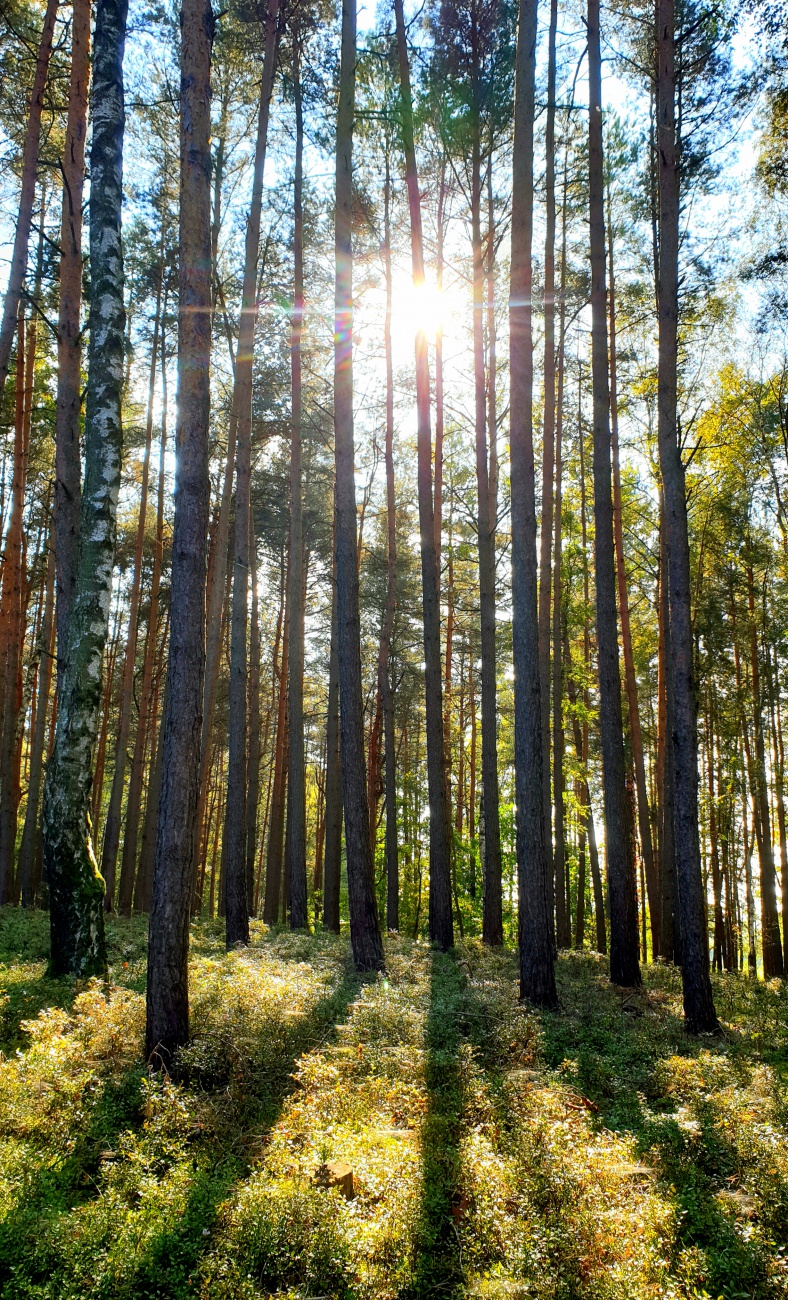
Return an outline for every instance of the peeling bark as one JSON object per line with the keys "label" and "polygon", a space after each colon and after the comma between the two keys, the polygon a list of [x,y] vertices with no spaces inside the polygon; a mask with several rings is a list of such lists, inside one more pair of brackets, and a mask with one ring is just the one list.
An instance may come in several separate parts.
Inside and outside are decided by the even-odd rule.
{"label": "peeling bark", "polygon": [[108,631],[122,447],[121,401],[124,378],[125,320],[121,231],[124,100],[122,67],[128,0],[99,0],[96,13],[93,131],[91,152],[90,243],[91,291],[85,430],[85,474],[82,494],[76,588],[68,622],[54,748],[46,777],[43,813],[44,861],[50,893],[51,973],[85,976],[106,973],[103,909],[104,883],[95,857],[89,813],[93,754],[101,695],[101,664]]}

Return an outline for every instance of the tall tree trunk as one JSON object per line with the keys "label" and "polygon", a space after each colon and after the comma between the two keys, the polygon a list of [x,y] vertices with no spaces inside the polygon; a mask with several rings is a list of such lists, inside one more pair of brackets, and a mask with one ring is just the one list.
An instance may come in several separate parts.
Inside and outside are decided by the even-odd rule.
{"label": "tall tree trunk", "polygon": [[515,768],[516,838],[519,896],[520,996],[538,1005],[557,1005],[554,968],[549,854],[545,839],[543,788],[544,768],[538,651],[537,574],[533,407],[532,261],[534,156],[535,62],[537,31],[537,0],[520,0],[516,51],[511,236],[510,303],[510,443],[512,534],[512,581],[515,730],[514,750]]}
{"label": "tall tree trunk", "polygon": [[754,980],[757,976],[756,932],[755,905],[751,862],[752,842],[749,835],[747,811],[748,796],[746,776],[742,776],[742,809],[743,843],[748,942],[748,973]]}
{"label": "tall tree trunk", "polygon": [[653,960],[660,956],[661,907],[658,878],[654,858],[637,685],[631,634],[624,546],[618,423],[616,326],[615,274],[614,267],[614,235],[609,185],[608,188],[609,290],[611,438],[613,477],[613,514],[617,585],[628,710],[629,727],[636,781],[638,826],[648,899]]}
{"label": "tall tree trunk", "polygon": [[139,697],[140,701],[137,727],[130,771],[119,887],[118,910],[121,915],[130,916],[137,873],[137,852],[148,722],[154,684],[163,551],[164,500],[165,490],[165,462],[167,443],[167,398],[165,337],[162,329],[161,343],[162,401],[162,419],[158,473],[156,528],[147,625]]}
{"label": "tall tree trunk", "polygon": [[[28,369],[34,359],[26,342],[24,307],[20,301],[17,335],[14,430],[14,448],[11,513],[2,556],[2,593],[0,597],[0,703],[3,707],[0,722],[0,906],[12,901],[19,782],[15,759],[18,714],[21,702],[19,689],[21,645],[24,631],[25,544],[24,527],[24,509],[28,459],[27,382]],[[35,347],[35,329],[31,320],[27,326]]]}
{"label": "tall tree trunk", "polygon": [[715,747],[713,695],[710,696],[706,730],[707,738],[707,769],[709,812],[709,833],[710,861],[714,901],[714,968],[720,970],[727,966],[725,950],[726,944],[725,928],[722,903],[722,890],[723,884],[719,850],[717,802],[717,790],[715,782]]}
{"label": "tall tree trunk", "polygon": [[[261,738],[260,679],[261,639],[259,613],[259,593],[257,543],[254,522],[254,511],[250,510],[250,534],[249,539],[251,579],[249,693],[249,739],[246,850],[246,875],[247,905],[250,916],[255,914],[255,866],[257,851],[258,808],[260,793]],[[267,734],[262,745],[267,744]]]}
{"label": "tall tree trunk", "polygon": [[50,534],[45,586],[44,611],[39,634],[39,660],[35,726],[32,732],[26,811],[18,862],[17,872],[22,905],[26,907],[34,905],[36,894],[35,888],[36,862],[40,853],[39,810],[48,712],[55,648],[54,602],[55,598],[55,565],[54,532],[52,527]]}
{"label": "tall tree trunk", "polygon": [[300,36],[294,30],[292,72],[296,122],[295,174],[294,183],[294,291],[291,327],[291,383],[292,401],[290,479],[290,585],[291,617],[288,676],[290,735],[288,819],[289,873],[291,888],[290,922],[293,929],[307,928],[306,813],[304,732],[304,562],[302,484],[302,372],[301,346],[304,306],[303,263],[303,109],[300,70]]}
{"label": "tall tree trunk", "polygon": [[[427,759],[430,819],[429,931],[431,939],[445,949],[453,945],[451,870],[451,837],[444,741],[441,669],[439,579],[434,525],[428,348],[425,330],[418,328],[415,341],[416,371],[418,490],[422,580]],[[401,119],[409,210],[413,282],[417,292],[425,283],[420,199],[414,140],[413,112],[407,44],[402,0],[394,0],[401,93]]]}
{"label": "tall tree trunk", "polygon": [[539,661],[543,764],[543,791],[546,851],[548,858],[549,884],[551,895],[551,923],[556,926],[558,946],[568,946],[566,910],[564,892],[559,886],[559,869],[563,872],[563,864],[552,860],[557,856],[558,846],[554,848],[550,793],[550,705],[551,693],[550,668],[551,549],[553,532],[555,439],[555,236],[556,218],[555,187],[555,117],[557,0],[551,0],[548,42],[548,69],[545,147],[545,217],[546,223],[544,277],[544,391],[541,523],[540,527],[539,618]]}
{"label": "tall tree trunk", "polygon": [[[433,519],[436,556],[440,561],[442,542],[444,455],[444,386],[443,353],[443,324],[439,319],[435,341],[435,388],[434,515]],[[446,203],[448,191],[446,181],[446,157],[443,149],[441,153],[436,214],[436,286],[439,296],[443,291],[444,261],[444,246],[446,223]],[[437,578],[440,584],[440,568]]]}
{"label": "tall tree trunk", "polygon": [[84,976],[106,972],[103,914],[104,885],[94,854],[89,816],[92,761],[101,695],[101,661],[107,637],[122,453],[121,401],[122,397],[125,323],[121,232],[124,101],[122,68],[128,0],[98,0],[93,81],[94,94],[90,210],[91,310],[85,428],[85,476],[82,496],[76,585],[68,624],[54,748],[46,776],[43,812],[44,859],[49,887],[52,973]]}
{"label": "tall tree trunk", "polygon": [[332,570],[332,599],[326,739],[326,797],[325,812],[323,926],[338,933],[340,928],[340,891],[342,824],[342,781],[340,747],[338,613],[336,566],[335,561]]}
{"label": "tall tree trunk", "polygon": [[288,690],[287,686],[290,630],[290,601],[289,566],[289,555],[284,576],[284,615],[282,639],[282,648],[278,672],[279,683],[276,734],[275,738],[273,779],[269,822],[263,918],[267,925],[275,924],[279,918],[283,856],[283,847],[287,770],[287,710]]}
{"label": "tall tree trunk", "polygon": [[[389,136],[387,131],[385,142],[384,241],[384,263],[386,290],[384,337],[386,369],[386,418],[385,441],[387,551],[386,598],[382,632],[379,671],[382,702],[385,762],[385,854],[387,887],[386,908],[386,927],[391,931],[399,930],[399,868],[396,783],[397,775],[394,698],[391,655],[397,604],[396,492],[393,441],[394,437],[394,390],[391,318],[393,286],[391,250],[391,188]],[[436,460],[436,500],[438,468]],[[438,362],[436,356],[436,383]]]}
{"label": "tall tree trunk", "polygon": [[[241,312],[235,370],[234,400],[237,414],[235,525],[230,664],[227,792],[223,849],[225,856],[226,900],[226,941],[228,948],[237,943],[249,943],[249,924],[246,882],[248,691],[247,641],[252,402],[252,383],[263,178],[265,162],[270,103],[275,73],[279,8],[279,0],[269,0],[265,18],[264,52],[251,199],[246,233]],[[290,568],[293,573],[294,559],[291,551]]]}
{"label": "tall tree trunk", "polygon": [[781,870],[780,874],[781,896],[781,910],[784,963],[788,952],[788,836],[786,822],[785,795],[785,760],[781,718],[779,679],[779,665],[777,661],[777,650],[775,646],[775,663],[773,668],[767,651],[767,667],[772,719],[773,769],[775,773],[775,791],[779,833]]}
{"label": "tall tree trunk", "polygon": [[487,164],[487,213],[488,217],[486,278],[487,282],[487,381],[488,395],[489,489],[489,510],[494,552],[497,525],[499,465],[497,439],[498,420],[497,411],[497,335],[495,309],[495,282],[496,260],[495,213],[492,179],[493,153],[493,140],[491,136]]}
{"label": "tall tree trunk", "polygon": [[[483,913],[483,942],[495,946],[503,943],[502,888],[497,737],[496,627],[494,521],[490,516],[490,492],[487,430],[488,398],[486,383],[484,349],[485,280],[481,227],[482,190],[480,121],[477,107],[473,122],[471,205],[473,275],[473,350],[474,356],[478,571],[481,639],[482,782],[485,813],[485,839]],[[475,87],[474,99],[478,104],[479,92]]]}
{"label": "tall tree trunk", "polygon": [[698,814],[698,778],[697,727],[691,611],[690,562],[685,481],[679,441],[677,406],[678,273],[679,219],[679,167],[675,134],[674,0],[657,0],[659,223],[658,323],[659,327],[658,380],[658,437],[667,537],[671,650],[668,666],[671,681],[674,776],[674,828],[681,925],[682,980],[686,1026],[689,1032],[713,1031],[717,1028],[708,964],[706,908],[701,871]]}
{"label": "tall tree trunk", "polygon": [[66,135],[62,161],[63,185],[60,245],[57,394],[55,428],[55,497],[54,504],[57,589],[56,608],[59,682],[65,657],[66,632],[74,591],[79,531],[81,479],[80,434],[82,332],[80,326],[82,290],[82,216],[85,164],[85,148],[90,61],[90,30],[91,0],[74,0],[72,7],[72,51]]}
{"label": "tall tree trunk", "polygon": [[187,1040],[189,1029],[188,974],[189,924],[199,773],[205,651],[205,568],[210,485],[208,470],[211,320],[210,68],[214,21],[210,0],[183,0],[181,26],[181,140],[179,267],[178,380],[176,439],[176,506],[173,526],[169,658],[159,755],[161,778],[148,949],[146,1056],[155,1066],[169,1068],[176,1048]]}
{"label": "tall tree trunk", "polygon": [[353,326],[352,284],[353,276],[352,230],[353,200],[352,160],[356,70],[356,0],[342,0],[340,74],[336,134],[334,424],[335,440],[335,545],[337,592],[341,759],[351,940],[355,965],[359,971],[383,969],[384,957],[376,903],[369,832],[369,810],[366,792],[360,638],[359,588],[355,486],[352,358]]}
{"label": "tall tree trunk", "polygon": [[639,985],[637,906],[634,870],[628,833],[621,689],[618,650],[611,471],[606,282],[599,0],[589,0],[587,15],[589,83],[589,188],[592,336],[592,377],[594,416],[594,502],[597,647],[608,885],[610,905],[610,974],[612,982],[625,986]]}
{"label": "tall tree trunk", "polygon": [[32,226],[43,103],[59,0],[47,0],[37,58],[25,131],[21,163],[21,188],[8,283],[3,304],[2,320],[0,324],[0,400],[3,394],[8,372],[20,300],[27,271],[29,243]]}
{"label": "tall tree trunk", "polygon": [[760,827],[759,847],[763,970],[765,978],[782,978],[784,973],[783,958],[776,893],[776,877],[766,764],[759,651],[755,604],[753,567],[748,564],[747,573],[751,672],[752,710],[755,748],[753,768],[753,793],[756,806],[756,825]]}
{"label": "tall tree trunk", "polygon": [[133,565],[127,636],[119,698],[113,779],[105,823],[101,866],[106,885],[105,910],[114,910],[116,864],[120,841],[122,800],[124,792],[133,699],[134,674],[137,656],[144,542],[147,516],[158,342],[161,318],[164,244],[164,227],[162,227],[159,268],[148,389],[145,448]]}
{"label": "tall tree trunk", "polygon": [[680,963],[680,924],[676,924],[678,913],[675,871],[674,800],[674,779],[672,746],[670,740],[672,733],[672,700],[668,669],[670,654],[669,585],[668,574],[667,539],[663,498],[660,492],[658,608],[658,695],[657,784],[659,873],[661,908],[660,941],[661,956],[667,961]]}
{"label": "tall tree trunk", "polygon": [[[563,411],[559,400],[555,421],[555,478],[552,649],[553,754],[554,880],[556,907],[556,938],[558,947],[569,948],[572,942],[570,901],[568,885],[565,834],[564,791],[564,755],[565,749],[563,716],[562,613],[562,476],[563,472],[562,453]],[[562,373],[559,380],[559,392],[562,396]],[[563,364],[562,358],[558,368],[562,372]]]}
{"label": "tall tree trunk", "polygon": [[136,913],[148,913],[151,909],[155,855],[157,819],[162,777],[161,769],[163,714],[159,717],[159,701],[162,681],[166,675],[166,634],[162,639],[161,655],[156,670],[153,688],[148,731],[149,751],[147,796],[142,823],[142,829],[139,839],[140,849],[133,894],[133,908]]}

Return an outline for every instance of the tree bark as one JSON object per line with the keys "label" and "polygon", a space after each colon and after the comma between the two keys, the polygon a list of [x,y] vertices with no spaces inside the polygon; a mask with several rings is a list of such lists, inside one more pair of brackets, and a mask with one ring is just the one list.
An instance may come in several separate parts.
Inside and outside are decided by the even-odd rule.
{"label": "tree bark", "polygon": [[[415,341],[416,367],[418,490],[422,583],[427,759],[430,820],[429,937],[445,950],[453,946],[453,928],[451,874],[451,838],[445,758],[441,669],[439,574],[435,542],[430,415],[430,389],[427,339],[423,328],[418,328]],[[425,283],[420,199],[414,140],[413,111],[407,44],[402,0],[394,0],[401,93],[401,118],[409,210],[413,283],[417,293]]]}
{"label": "tree bark", "polygon": [[44,858],[49,888],[52,973],[84,976],[106,973],[103,909],[104,884],[94,853],[89,814],[93,754],[101,695],[101,662],[108,631],[122,447],[121,403],[124,374],[125,319],[121,233],[123,140],[125,115],[122,68],[128,0],[99,0],[96,13],[93,133],[91,155],[90,237],[91,301],[85,428],[85,475],[82,495],[77,580],[68,624],[54,748],[46,776],[43,813]]}
{"label": "tree bark", "polygon": [[616,572],[630,735],[636,782],[638,827],[647,891],[652,941],[652,960],[660,955],[661,908],[659,885],[654,858],[638,695],[630,622],[624,546],[618,424],[615,282],[614,263],[614,236],[609,186],[608,188],[609,290],[611,440],[613,476],[613,513]]}
{"label": "tree bark", "polygon": [[[485,839],[483,913],[483,942],[494,947],[503,943],[501,846],[500,837],[497,729],[496,628],[494,521],[490,515],[490,490],[487,427],[488,404],[484,352],[485,282],[481,227],[482,182],[481,177],[481,146],[479,112],[476,108],[473,120],[471,210],[473,277],[473,351],[474,355],[478,570],[481,642],[482,783],[485,812]],[[478,88],[474,93],[474,101],[478,102]]]}
{"label": "tree bark", "polygon": [[[386,926],[389,931],[397,931],[399,927],[399,867],[396,782],[397,774],[394,697],[391,656],[397,605],[396,489],[393,445],[394,435],[394,390],[391,318],[393,287],[391,248],[391,188],[389,138],[387,131],[385,144],[384,233],[384,263],[386,290],[384,333],[386,372],[386,419],[385,442],[387,554],[386,599],[381,640],[380,678],[383,718],[385,765],[385,853],[387,892],[386,901]],[[438,490],[438,468],[436,459],[436,501]],[[436,381],[438,362],[436,357]]]}
{"label": "tree bark", "polygon": [[[257,311],[257,283],[263,184],[270,104],[275,74],[278,31],[279,0],[269,0],[265,18],[264,52],[251,199],[246,232],[241,312],[235,370],[234,399],[237,415],[235,526],[231,629],[227,791],[223,848],[225,859],[226,900],[226,941],[228,948],[237,943],[249,943],[249,918],[246,883],[247,831],[248,660],[247,651],[253,351]],[[292,575],[294,560],[291,551],[290,568]]]}
{"label": "tree bark", "polygon": [[[562,477],[563,473],[562,450],[563,414],[560,399],[555,416],[555,476],[552,647],[553,756],[554,882],[556,906],[556,938],[558,947],[570,948],[572,939],[570,902],[567,873],[564,800],[564,756],[565,748],[563,714],[562,615]],[[562,393],[562,373],[559,380],[559,393]],[[562,359],[558,367],[562,371]]]}
{"label": "tree bark", "polygon": [[82,214],[85,168],[85,148],[90,66],[90,30],[91,0],[74,0],[72,7],[72,50],[66,135],[62,161],[63,185],[60,241],[59,308],[57,340],[58,366],[55,429],[55,496],[54,505],[57,588],[56,607],[59,682],[65,657],[66,632],[74,591],[79,531],[81,482],[80,425],[81,392],[80,377],[82,342],[80,323],[82,291]]}
{"label": "tree bark", "polygon": [[510,429],[514,691],[516,839],[519,894],[520,993],[522,997],[540,1006],[557,1006],[549,882],[550,866],[544,826],[542,722],[538,652],[537,573],[533,408],[532,263],[534,163],[535,66],[537,30],[537,0],[520,0],[515,65],[515,85],[510,290]]}
{"label": "tree bark", "polygon": [[36,64],[22,152],[21,189],[8,283],[3,304],[2,320],[0,324],[0,399],[2,399],[8,372],[20,300],[27,270],[30,234],[32,225],[40,139],[43,102],[59,0],[47,0]]}
{"label": "tree bark", "polygon": [[714,1031],[718,1028],[709,974],[706,908],[701,871],[698,814],[698,753],[686,489],[679,440],[677,404],[679,192],[679,164],[676,144],[674,54],[675,37],[674,0],[657,0],[659,244],[658,315],[659,332],[658,373],[658,440],[664,500],[668,563],[671,652],[668,663],[672,692],[672,730],[674,773],[674,827],[679,900],[681,912],[681,953],[685,1021],[688,1032]]}
{"label": "tree bark", "polygon": [[39,661],[35,727],[32,735],[26,810],[18,862],[17,873],[22,905],[28,907],[34,904],[36,897],[35,881],[36,864],[40,851],[39,810],[43,773],[43,763],[47,729],[47,722],[55,649],[55,566],[54,529],[50,533],[45,587],[44,610],[39,636]]}
{"label": "tree bark", "polygon": [[289,657],[290,613],[289,557],[283,578],[284,586],[284,612],[281,655],[278,672],[279,684],[273,779],[269,824],[263,916],[267,925],[275,924],[279,918],[283,857],[283,847],[287,770],[287,707],[288,693],[287,682]]}
{"label": "tree bark", "polygon": [[[583,692],[585,716],[582,727],[576,721],[575,740],[577,754],[584,767],[584,787],[587,816],[586,824],[594,901],[594,913],[597,949],[602,954],[607,954],[607,933],[604,892],[600,868],[594,818],[589,785],[589,737],[588,716],[590,712],[590,694],[587,684]],[[590,607],[586,499],[586,483],[584,437],[582,417],[582,367],[578,369],[578,437],[581,509],[581,537],[583,557],[583,590],[584,610],[583,629],[584,663],[586,682],[590,681],[591,669],[591,653],[588,614]],[[570,674],[568,681],[571,702],[572,680]]]}
{"label": "tree bark", "polygon": [[[31,320],[25,328],[24,308],[20,301],[17,337],[15,389],[14,446],[11,513],[2,556],[2,593],[0,597],[0,703],[3,709],[0,724],[0,906],[13,900],[13,879],[19,788],[18,770],[15,763],[17,720],[21,703],[20,692],[20,657],[24,627],[25,548],[24,511],[28,459],[27,374],[32,372],[35,344],[35,328]],[[26,343],[26,334],[32,334],[32,354]]]}
{"label": "tree bark", "polygon": [[352,347],[353,343],[352,258],[353,177],[352,160],[356,70],[356,0],[342,0],[342,16],[339,96],[336,130],[334,423],[335,440],[335,538],[342,777],[351,940],[355,965],[359,971],[383,969],[384,957],[375,896],[369,833],[369,811],[366,792],[360,638],[359,590],[354,453]]}
{"label": "tree bark", "polygon": [[292,71],[296,124],[294,195],[294,289],[291,325],[291,390],[292,394],[290,484],[290,594],[291,616],[288,677],[290,733],[288,818],[289,873],[291,890],[290,921],[292,929],[307,928],[306,810],[304,730],[304,562],[302,483],[302,371],[301,346],[304,311],[303,254],[303,109],[300,68],[300,35],[294,30]]}
{"label": "tree bark", "polygon": [[658,609],[658,726],[657,749],[657,786],[659,875],[661,910],[660,939],[661,955],[667,961],[680,963],[680,924],[676,924],[678,913],[675,871],[675,845],[673,811],[674,793],[674,780],[672,747],[670,740],[672,733],[672,705],[668,666],[670,655],[670,633],[667,544],[663,498],[660,494]]}
{"label": "tree bark", "polygon": [[156,528],[147,624],[140,689],[140,705],[129,779],[118,901],[118,910],[121,915],[130,915],[137,876],[137,853],[148,723],[151,706],[156,658],[163,551],[164,499],[165,489],[165,462],[167,442],[167,398],[165,337],[162,329],[161,341],[162,405],[162,420],[158,472]]}
{"label": "tree bark", "polygon": [[559,886],[559,870],[563,872],[563,864],[557,862],[558,846],[553,844],[553,828],[550,793],[550,724],[551,556],[553,527],[556,405],[555,400],[555,239],[556,217],[555,188],[555,123],[557,0],[551,0],[548,39],[548,66],[545,153],[545,217],[546,225],[544,271],[544,391],[541,523],[540,527],[539,618],[539,659],[543,760],[543,790],[546,852],[548,857],[549,887],[552,896],[551,903],[558,946],[568,947],[567,919],[564,892]]}
{"label": "tree bark", "polygon": [[246,853],[246,872],[247,908],[250,916],[255,914],[255,871],[260,783],[261,740],[260,731],[261,714],[260,705],[260,670],[261,648],[257,543],[254,522],[254,511],[250,510],[250,531],[249,540],[251,579],[249,693],[249,736]]}
{"label": "tree bark", "polygon": [[783,958],[776,892],[776,877],[766,764],[762,698],[753,573],[752,566],[748,564],[747,575],[751,672],[752,711],[755,747],[753,770],[753,792],[756,805],[756,825],[761,828],[758,844],[760,861],[762,949],[764,978],[782,978],[784,973]]}
{"label": "tree bark", "polygon": [[214,21],[210,0],[183,0],[181,27],[181,136],[178,364],[175,513],[173,526],[169,656],[160,750],[161,779],[148,950],[146,1056],[156,1068],[170,1069],[176,1049],[187,1040],[189,1029],[188,974],[189,925],[199,773],[205,651],[205,567],[210,485],[208,467],[211,319],[210,71]]}
{"label": "tree bark", "polygon": [[326,800],[325,821],[323,926],[338,933],[340,928],[340,897],[342,818],[342,788],[340,740],[338,621],[336,571],[334,563],[332,574],[331,630],[326,740]]}
{"label": "tree bark", "polygon": [[618,652],[611,468],[606,282],[599,0],[589,0],[587,16],[589,80],[589,192],[592,330],[592,377],[594,416],[594,503],[597,647],[608,885],[610,905],[610,975],[612,982],[626,987],[641,984],[638,956],[637,904],[634,870],[628,833],[621,689]]}
{"label": "tree bark", "polygon": [[128,629],[120,689],[113,779],[105,823],[101,866],[106,885],[105,910],[114,910],[116,868],[121,829],[121,812],[128,756],[127,752],[131,727],[134,678],[137,655],[144,541],[147,516],[153,425],[153,408],[155,389],[158,343],[161,318],[164,241],[164,232],[162,228],[159,271],[156,299],[152,347],[149,376],[144,459],[133,563],[132,584],[128,620]]}

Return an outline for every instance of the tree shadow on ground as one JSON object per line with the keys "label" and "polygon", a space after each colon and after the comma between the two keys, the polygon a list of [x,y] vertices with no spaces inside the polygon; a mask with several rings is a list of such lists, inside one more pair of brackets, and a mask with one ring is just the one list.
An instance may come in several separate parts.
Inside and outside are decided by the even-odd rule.
{"label": "tree shadow on ground", "polygon": [[[168,1087],[165,1080],[148,1083],[141,1063],[108,1078],[94,1078],[85,1090],[77,1132],[63,1145],[63,1134],[53,1132],[52,1141],[36,1139],[36,1151],[21,1143],[20,1156],[25,1162],[24,1191],[0,1221],[0,1298],[72,1293],[84,1273],[83,1296],[117,1294],[133,1300],[151,1297],[171,1298],[189,1295],[190,1277],[211,1244],[211,1233],[219,1207],[247,1175],[267,1131],[277,1122],[286,1098],[294,1088],[293,1070],[301,1055],[331,1038],[358,993],[360,979],[347,960],[332,986],[302,1016],[285,1016],[273,1049],[263,1033],[257,1057],[247,1061],[244,1078],[195,1073],[173,1088],[160,1132],[150,1112],[150,1091]],[[159,1187],[164,1208],[170,1195],[186,1195],[178,1213],[151,1228],[151,1191]],[[115,1237],[128,1236],[129,1248],[117,1264],[108,1259]],[[124,1280],[117,1291],[106,1291],[110,1277],[119,1268]],[[64,986],[61,1006],[73,999],[73,982],[56,981]],[[299,962],[304,955],[295,947],[292,954],[278,950],[278,958]],[[17,1134],[0,1130],[0,1142],[14,1143]],[[92,1256],[91,1268],[86,1272],[86,1248]],[[170,1132],[166,1115],[171,1109],[174,1127]]]}
{"label": "tree shadow on ground", "polygon": [[427,1107],[422,1133],[423,1187],[420,1214],[414,1246],[413,1280],[402,1294],[401,1300],[423,1300],[427,1297],[454,1297],[462,1294],[464,1274],[457,1220],[462,1212],[459,1147],[463,1100],[460,1054],[464,991],[464,976],[453,955],[435,951],[431,954],[429,1006],[426,1029],[426,1064]]}
{"label": "tree shadow on ground", "polygon": [[743,1177],[742,1156],[712,1095],[702,1083],[688,1094],[689,1108],[680,1105],[672,1086],[673,1062],[723,1058],[729,1077],[744,1085],[758,1058],[745,1034],[730,1026],[724,1036],[687,1036],[681,1015],[681,971],[660,965],[644,968],[644,987],[636,990],[616,989],[608,983],[604,969],[595,974],[588,961],[566,954],[558,965],[561,1014],[541,1016],[546,1063],[561,1073],[591,1105],[591,1125],[633,1139],[636,1156],[654,1170],[661,1192],[675,1207],[677,1228],[676,1246],[703,1252],[703,1285],[712,1295],[763,1297],[774,1295],[769,1278],[768,1250],[761,1238],[736,1220],[751,1213],[748,1196],[729,1195]]}

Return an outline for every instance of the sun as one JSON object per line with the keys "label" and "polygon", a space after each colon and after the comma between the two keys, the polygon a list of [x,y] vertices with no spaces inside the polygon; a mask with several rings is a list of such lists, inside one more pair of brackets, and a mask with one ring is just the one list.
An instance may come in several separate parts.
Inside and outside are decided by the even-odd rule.
{"label": "sun", "polygon": [[429,342],[433,342],[440,331],[445,330],[449,316],[449,305],[445,294],[439,290],[436,283],[428,281],[418,287],[414,286],[411,275],[401,275],[394,280],[392,303],[392,333],[398,345],[412,344],[418,331],[423,330]]}

